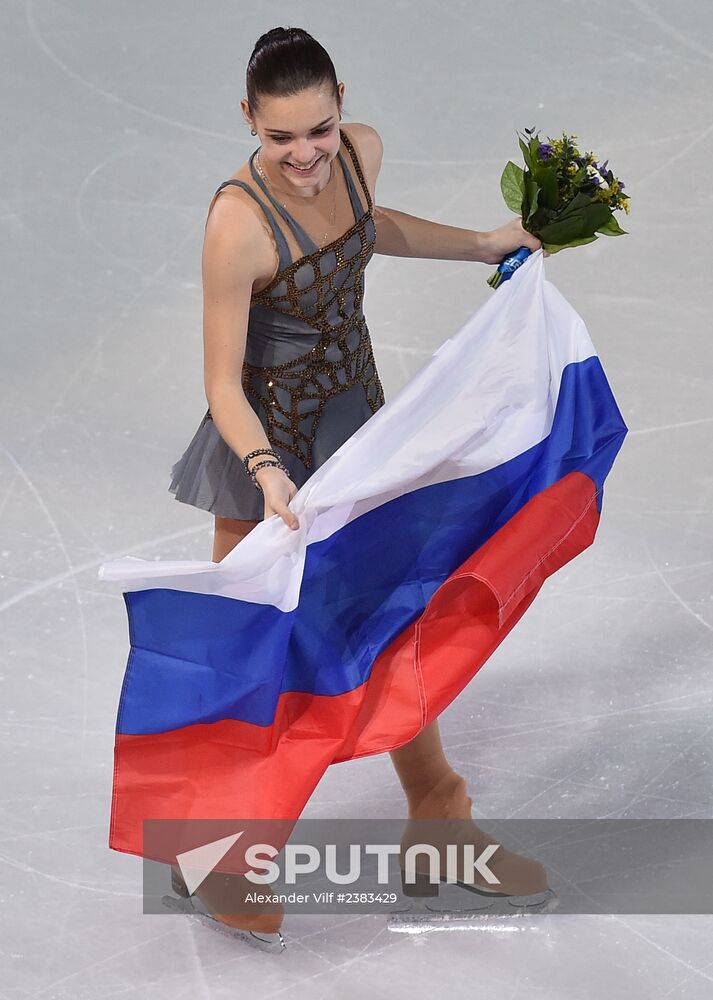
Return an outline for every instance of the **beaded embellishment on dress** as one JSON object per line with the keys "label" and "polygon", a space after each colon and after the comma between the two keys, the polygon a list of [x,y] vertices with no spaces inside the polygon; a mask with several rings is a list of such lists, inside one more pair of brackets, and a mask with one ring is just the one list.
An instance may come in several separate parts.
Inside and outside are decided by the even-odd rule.
{"label": "beaded embellishment on dress", "polygon": [[[263,405],[267,421],[266,433],[271,443],[297,456],[307,469],[312,467],[312,449],[322,412],[329,399],[359,383],[363,386],[370,409],[374,412],[385,403],[383,390],[374,360],[370,336],[363,312],[364,270],[374,250],[376,235],[372,200],[352,143],[340,128],[341,136],[354,164],[355,171],[366,196],[367,209],[362,213],[350,174],[342,162],[356,218],[354,224],[338,238],[322,247],[314,249],[279,269],[268,285],[251,297],[251,307],[264,306],[273,311],[299,319],[322,335],[311,349],[281,364],[266,366],[243,363],[242,383],[245,394]],[[283,211],[253,170],[253,175],[305,248],[316,246],[294,220]],[[273,224],[275,219],[264,204],[260,203]]]}
{"label": "beaded embellishment on dress", "polygon": [[[326,360],[327,345],[322,339],[310,353],[289,362],[267,368],[244,364],[242,382],[245,393],[262,401],[265,407],[268,424],[267,435],[270,441],[295,454],[308,469],[312,464],[312,449],[319,421],[328,399],[361,381],[370,407],[373,413],[384,403],[383,389],[375,366],[369,332],[364,323],[358,331],[358,343],[354,350],[349,349],[347,341],[356,324],[350,324],[351,330],[340,332],[336,340],[341,356],[339,361]],[[288,394],[290,401],[289,409],[280,403],[278,397],[279,389]]]}

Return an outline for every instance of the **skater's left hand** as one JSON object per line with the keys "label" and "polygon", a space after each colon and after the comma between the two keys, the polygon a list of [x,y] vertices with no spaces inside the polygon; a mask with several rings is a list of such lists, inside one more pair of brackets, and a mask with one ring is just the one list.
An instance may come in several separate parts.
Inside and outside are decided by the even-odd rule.
{"label": "skater's left hand", "polygon": [[[499,228],[485,233],[486,240],[485,245],[486,254],[482,258],[483,263],[492,264],[499,264],[508,254],[517,251],[522,245],[534,251],[542,248],[542,242],[535,236],[523,228],[521,217],[517,217]],[[545,257],[550,255],[547,251],[543,251]]]}

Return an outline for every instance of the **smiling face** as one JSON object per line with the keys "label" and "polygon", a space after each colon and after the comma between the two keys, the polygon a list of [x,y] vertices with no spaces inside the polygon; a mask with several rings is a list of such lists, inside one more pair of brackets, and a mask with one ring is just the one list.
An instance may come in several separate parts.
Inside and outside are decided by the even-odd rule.
{"label": "smiling face", "polygon": [[250,116],[247,101],[241,102],[245,119],[257,130],[261,143],[259,161],[269,180],[276,186],[295,194],[308,195],[316,193],[326,184],[330,176],[331,160],[335,158],[340,147],[339,114],[343,101],[344,83],[338,85],[339,103],[335,98],[333,91],[326,85],[307,89],[289,97],[261,96],[259,110],[254,117]]}

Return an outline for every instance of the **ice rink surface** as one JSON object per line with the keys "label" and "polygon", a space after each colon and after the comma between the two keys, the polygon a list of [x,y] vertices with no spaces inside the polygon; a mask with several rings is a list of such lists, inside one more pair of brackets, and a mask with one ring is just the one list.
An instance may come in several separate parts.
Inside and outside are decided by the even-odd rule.
{"label": "ice rink surface", "polygon": [[[445,988],[455,997],[639,1000],[703,1000],[713,993],[712,916],[701,915],[532,916],[477,930],[416,935],[390,933],[383,915],[285,917],[286,953],[265,956],[183,918],[161,919],[141,913],[141,862],[107,849],[115,713],[129,643],[121,593],[96,578],[100,563],[125,554],[162,559],[210,559],[213,517],[176,501],[167,490],[170,471],[203,415],[200,259],[205,213],[212,194],[257,145],[240,111],[246,61],[258,36],[277,24],[305,27],[329,50],[346,91],[343,121],[372,124],[385,142],[376,203],[449,225],[489,230],[510,220],[498,182],[507,159],[520,162],[516,133],[533,126],[551,137],[573,132],[625,181],[632,215],[616,214],[629,235],[562,252],[546,261],[547,275],[584,318],[630,432],[605,487],[602,521],[594,546],[548,581],[534,606],[440,721],[450,761],[468,780],[476,817],[710,817],[712,808],[713,430],[710,165],[713,143],[713,6],[652,0],[493,3],[473,2],[282,4],[28,0],[6,5],[1,47],[3,294],[0,491],[3,723],[0,948],[4,954],[0,998],[331,998],[428,996]],[[374,256],[367,270],[365,309],[387,400],[490,295],[489,266],[479,263]],[[406,804],[387,754],[331,766],[309,804],[305,816],[400,816]]]}

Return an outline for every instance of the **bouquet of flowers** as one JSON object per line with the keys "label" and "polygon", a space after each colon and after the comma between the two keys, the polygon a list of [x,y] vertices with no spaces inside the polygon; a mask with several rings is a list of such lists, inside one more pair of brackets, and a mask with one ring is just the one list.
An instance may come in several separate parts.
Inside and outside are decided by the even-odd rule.
{"label": "bouquet of flowers", "polygon": [[[578,246],[595,241],[597,233],[610,236],[627,234],[614,219],[613,211],[623,209],[629,215],[629,197],[623,193],[624,183],[618,180],[607,167],[608,160],[600,165],[590,151],[582,155],[575,144],[576,135],[561,134],[563,138],[542,142],[534,129],[525,129],[524,136],[519,135],[519,142],[525,162],[525,170],[509,160],[501,176],[501,189],[507,206],[521,217],[523,228],[541,240],[544,249],[553,254],[565,248]],[[531,253],[529,248],[522,247],[505,258],[487,281],[495,289],[502,281],[507,280]]]}

